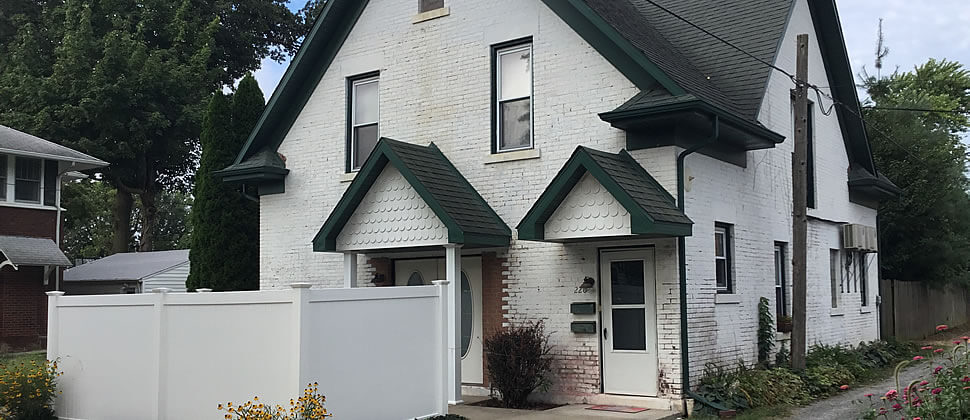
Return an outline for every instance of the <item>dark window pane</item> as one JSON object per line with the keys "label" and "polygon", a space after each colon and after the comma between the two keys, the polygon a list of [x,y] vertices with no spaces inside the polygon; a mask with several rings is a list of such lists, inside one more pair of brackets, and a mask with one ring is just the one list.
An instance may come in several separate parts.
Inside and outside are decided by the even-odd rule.
{"label": "dark window pane", "polygon": [[354,169],[360,168],[375,147],[378,141],[378,124],[373,124],[354,128],[354,138],[355,146],[354,161],[353,165]]}
{"label": "dark window pane", "polygon": [[419,0],[419,12],[424,12],[437,9],[444,7],[444,0]]}
{"label": "dark window pane", "polygon": [[466,274],[462,271],[461,276],[461,357],[464,358],[468,351],[470,346],[473,322],[473,314],[472,291]]}
{"label": "dark window pane", "polygon": [[58,162],[51,160],[46,160],[44,167],[44,195],[43,204],[49,206],[54,206],[56,203],[56,187],[58,168]]}
{"label": "dark window pane", "polygon": [[7,183],[7,163],[8,157],[4,155],[0,154],[0,199],[6,199]]}
{"label": "dark window pane", "polygon": [[611,295],[613,305],[636,304],[643,304],[645,299],[644,292],[644,266],[643,261],[618,261],[611,263]]}
{"label": "dark window pane", "polygon": [[776,320],[781,318],[785,316],[784,295],[781,287],[776,287]]}
{"label": "dark window pane", "polygon": [[728,285],[727,274],[727,267],[726,260],[722,259],[718,259],[716,262],[716,285],[718,289],[727,289]]}
{"label": "dark window pane", "polygon": [[417,286],[424,285],[424,281],[420,273],[416,271],[410,275],[410,276],[407,283],[408,286]]}
{"label": "dark window pane", "polygon": [[646,332],[645,309],[641,308],[634,309],[612,309],[613,336],[613,350],[646,350]]}
{"label": "dark window pane", "polygon": [[531,119],[530,114],[531,102],[530,98],[519,99],[519,100],[504,102],[500,104],[500,116],[501,126],[500,150],[512,149],[528,147],[531,145]]}

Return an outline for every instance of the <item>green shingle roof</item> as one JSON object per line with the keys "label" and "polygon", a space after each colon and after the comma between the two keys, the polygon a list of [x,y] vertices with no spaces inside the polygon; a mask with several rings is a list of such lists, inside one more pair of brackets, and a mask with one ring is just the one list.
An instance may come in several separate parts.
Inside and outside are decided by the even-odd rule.
{"label": "green shingle roof", "polygon": [[382,138],[334,209],[313,241],[315,251],[336,251],[336,238],[382,170],[388,165],[393,165],[411,185],[445,225],[449,231],[448,243],[459,243],[468,246],[507,246],[510,240],[511,230],[464,177],[435,145],[423,146]]}
{"label": "green shingle roof", "polygon": [[526,215],[517,227],[519,240],[544,240],[544,225],[584,175],[589,172],[631,215],[631,233],[637,235],[674,236],[691,236],[693,222],[678,208],[674,199],[636,160],[625,151],[614,154],[579,146]]}

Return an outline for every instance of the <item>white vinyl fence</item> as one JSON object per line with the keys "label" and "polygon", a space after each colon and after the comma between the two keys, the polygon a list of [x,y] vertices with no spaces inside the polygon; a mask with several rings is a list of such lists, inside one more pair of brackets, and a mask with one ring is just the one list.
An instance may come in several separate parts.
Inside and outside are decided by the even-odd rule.
{"label": "white vinyl fence", "polygon": [[411,419],[446,413],[445,312],[447,305],[444,281],[432,286],[309,290],[309,284],[295,284],[291,290],[213,293],[159,293],[135,295],[64,296],[59,292],[49,292],[48,358],[60,360],[59,396],[55,408],[61,419],[108,420],[173,419],[186,420],[222,419],[225,413],[217,410],[218,403],[241,403],[258,396],[260,402],[288,407],[291,398],[297,398],[308,383],[319,382],[319,392],[327,397],[327,407],[337,420],[366,419]]}

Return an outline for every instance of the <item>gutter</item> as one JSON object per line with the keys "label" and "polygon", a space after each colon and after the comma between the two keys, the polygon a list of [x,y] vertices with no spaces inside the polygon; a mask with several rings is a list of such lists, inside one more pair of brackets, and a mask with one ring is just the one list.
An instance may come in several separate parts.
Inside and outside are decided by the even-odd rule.
{"label": "gutter", "polygon": [[[686,237],[680,235],[678,239],[680,320],[681,346],[681,366],[683,378],[684,405],[683,412],[687,415],[687,395],[695,400],[719,410],[726,409],[693,393],[690,388],[690,373],[689,350],[688,325],[686,243]],[[677,159],[677,201],[679,210],[685,214],[685,161],[686,157],[715,142],[720,136],[720,124],[719,117],[716,113],[713,117],[712,134],[707,139],[679,153]]]}

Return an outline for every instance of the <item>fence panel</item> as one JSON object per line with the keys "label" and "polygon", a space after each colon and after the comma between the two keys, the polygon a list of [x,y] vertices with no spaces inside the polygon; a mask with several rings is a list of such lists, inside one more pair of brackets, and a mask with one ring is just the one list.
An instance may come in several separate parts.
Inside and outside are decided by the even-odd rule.
{"label": "fence panel", "polygon": [[932,288],[923,282],[907,282],[891,280],[892,300],[883,304],[891,304],[893,320],[894,333],[897,338],[904,339],[922,339],[934,333],[936,325],[945,324],[953,326],[965,324],[970,322],[970,294],[965,288],[953,286],[937,289]]}
{"label": "fence panel", "polygon": [[61,360],[60,395],[56,403],[58,415],[66,419],[106,420],[119,419],[222,419],[216,404],[231,401],[238,404],[258,395],[262,403],[287,406],[290,399],[298,397],[307,383],[319,382],[321,393],[327,396],[328,409],[342,419],[408,419],[443,413],[447,410],[443,384],[444,336],[443,313],[447,297],[442,286],[309,290],[307,285],[294,285],[294,290],[220,293],[161,293],[142,295],[63,296],[58,292],[50,292],[49,309],[48,358]]}

